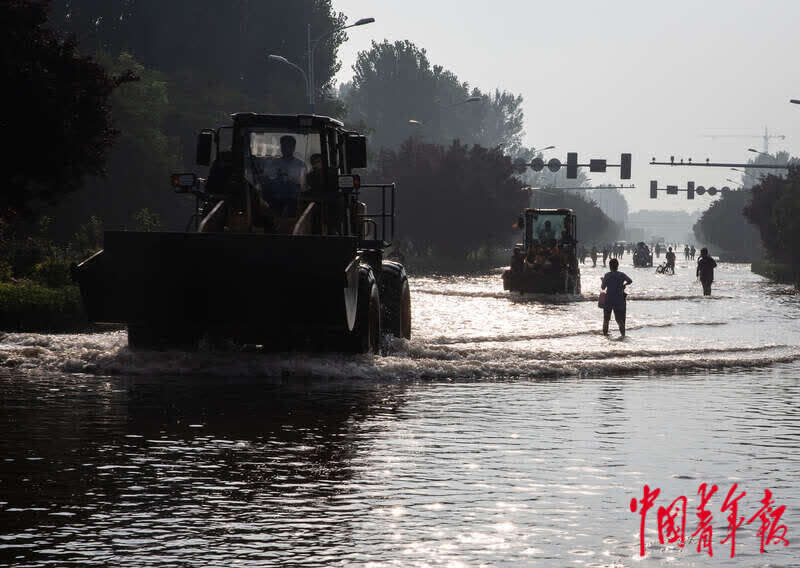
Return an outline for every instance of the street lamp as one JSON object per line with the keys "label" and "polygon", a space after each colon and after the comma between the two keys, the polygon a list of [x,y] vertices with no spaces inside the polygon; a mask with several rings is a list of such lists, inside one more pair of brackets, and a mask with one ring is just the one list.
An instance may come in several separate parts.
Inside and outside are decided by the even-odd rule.
{"label": "street lamp", "polygon": [[413,119],[409,119],[408,122],[408,124],[416,126],[423,126],[423,123],[419,121]]}
{"label": "street lamp", "polygon": [[769,157],[769,158],[774,160],[775,158],[770,154],[763,152],[761,152],[757,150],[752,148],[748,148],[748,151]]}
{"label": "street lamp", "polygon": [[309,80],[307,75],[305,71],[300,67],[294,63],[293,63],[284,57],[279,55],[269,54],[266,58],[271,61],[289,66],[295,69],[300,72],[303,77],[305,84],[307,94],[309,91]]}
{"label": "street lamp", "polygon": [[298,66],[282,56],[272,54],[268,55],[268,60],[288,65],[295,68],[301,72],[304,78],[306,85],[306,92],[311,113],[313,114],[315,109],[315,89],[314,60],[313,55],[316,48],[321,40],[337,32],[353,27],[372,23],[376,20],[373,18],[362,18],[354,23],[334,29],[318,37],[312,43],[311,36],[311,25],[307,24],[307,65],[308,73]]}
{"label": "street lamp", "polygon": [[790,99],[790,103],[796,104],[800,104],[800,99]]}
{"label": "street lamp", "polygon": [[539,149],[532,147],[531,149],[534,153],[537,152],[541,152],[552,149],[555,149],[556,147],[552,145]]}
{"label": "street lamp", "polygon": [[443,109],[447,109],[462,105],[464,104],[476,102],[481,102],[482,98],[478,96],[474,96],[466,99],[462,101],[449,105],[438,105]]}
{"label": "street lamp", "polygon": [[355,23],[334,29],[318,37],[312,41],[311,36],[311,24],[307,24],[307,47],[309,78],[310,82],[308,96],[312,115],[315,109],[315,84],[314,61],[314,52],[321,41],[333,34],[349,28],[369,24],[376,21],[373,17],[358,19]]}

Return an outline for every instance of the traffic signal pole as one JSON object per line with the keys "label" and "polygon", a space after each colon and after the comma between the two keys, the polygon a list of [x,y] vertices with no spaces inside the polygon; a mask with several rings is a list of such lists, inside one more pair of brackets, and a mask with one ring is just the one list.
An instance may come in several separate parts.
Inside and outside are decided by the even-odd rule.
{"label": "traffic signal pole", "polygon": [[[620,179],[631,179],[631,153],[621,153],[620,164],[608,164],[605,159],[591,159],[589,163],[583,164],[578,164],[578,154],[575,152],[568,152],[566,163],[566,178],[571,179],[576,179],[578,168],[583,167],[588,167],[591,172],[606,172],[608,168],[620,168]],[[555,173],[559,171],[563,165],[562,161],[556,158],[550,159],[546,164],[542,158],[537,157],[530,163],[530,167],[535,171],[541,171],[546,166],[551,172]]]}
{"label": "traffic signal pole", "polygon": [[727,168],[734,167],[750,169],[782,169],[786,170],[790,167],[788,165],[760,164],[721,163],[711,162],[707,159],[706,162],[692,162],[691,158],[686,163],[682,158],[680,162],[676,162],[673,156],[669,162],[657,162],[654,157],[649,165],[668,166],[686,166],[709,167],[725,167]]}

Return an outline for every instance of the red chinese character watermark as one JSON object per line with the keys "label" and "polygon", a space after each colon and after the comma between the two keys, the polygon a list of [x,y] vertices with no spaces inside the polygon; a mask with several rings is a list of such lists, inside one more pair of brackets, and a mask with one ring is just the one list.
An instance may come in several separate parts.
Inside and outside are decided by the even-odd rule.
{"label": "red chinese character watermark", "polygon": [[[658,528],[659,540],[661,544],[678,542],[678,546],[683,548],[685,541],[687,498],[684,496],[680,496],[673,501],[667,508],[659,507],[658,512]],[[664,536],[665,532],[667,537],[665,542]]]}
{"label": "red chinese character watermark", "polygon": [[639,513],[641,518],[640,525],[640,555],[644,557],[645,553],[644,533],[645,531],[646,517],[647,511],[652,507],[655,500],[660,493],[660,489],[658,488],[651,492],[649,486],[645,484],[644,488],[643,497],[638,504],[636,499],[632,498],[630,502],[630,508],[631,512],[636,512],[639,503],[641,506]]}
{"label": "red chinese character watermark", "polygon": [[734,484],[729,491],[723,503],[721,510],[723,513],[731,511],[727,518],[728,522],[728,535],[720,542],[723,544],[730,539],[731,543],[731,551],[730,556],[732,559],[735,555],[735,535],[737,530],[744,523],[744,517],[738,517],[738,501],[747,494],[744,491],[737,496],[733,497],[738,487],[738,484]]}
{"label": "red chinese character watermark", "polygon": [[712,513],[705,509],[707,504],[718,489],[717,485],[713,485],[709,490],[707,484],[704,483],[699,486],[698,493],[701,497],[700,505],[697,508],[697,514],[699,521],[697,530],[692,535],[692,537],[699,535],[697,546],[697,552],[701,553],[704,547],[710,556],[713,556],[713,527],[711,523],[713,519]]}
{"label": "red chinese character watermark", "polygon": [[[760,502],[763,506],[745,523],[750,524],[759,518],[761,525],[758,533],[761,543],[760,550],[763,554],[768,546],[782,544],[787,547],[789,543],[787,538],[788,528],[779,522],[786,509],[784,505],[776,507],[772,492],[765,488],[765,496]],[[667,506],[659,506],[657,512],[657,525],[659,541],[662,545],[667,544],[675,544],[682,549],[685,545],[686,525],[688,502],[686,496],[679,496]],[[718,490],[718,486],[702,483],[697,492],[701,499],[696,507],[698,524],[691,537],[698,537],[697,546],[697,553],[707,552],[708,556],[713,558],[713,515],[709,505]],[[730,557],[734,557],[736,550],[736,532],[745,522],[745,516],[739,516],[739,501],[748,494],[744,491],[737,493],[739,484],[733,484],[722,503],[721,512],[727,514],[727,535],[719,543],[724,544],[730,541]],[[645,531],[648,511],[653,507],[661,491],[658,487],[652,490],[645,484],[642,499],[631,498],[629,507],[631,512],[640,514],[640,538],[639,546],[640,556],[645,556]]]}
{"label": "red chinese character watermark", "polygon": [[760,502],[762,505],[761,509],[747,521],[747,525],[751,523],[757,518],[761,518],[761,526],[757,534],[761,540],[760,552],[764,554],[766,546],[773,544],[777,544],[782,542],[784,546],[788,546],[789,542],[785,538],[787,531],[787,526],[778,524],[780,519],[786,508],[785,506],[781,506],[776,509],[771,508],[774,503],[772,499],[772,494],[769,489],[765,489],[765,496]]}

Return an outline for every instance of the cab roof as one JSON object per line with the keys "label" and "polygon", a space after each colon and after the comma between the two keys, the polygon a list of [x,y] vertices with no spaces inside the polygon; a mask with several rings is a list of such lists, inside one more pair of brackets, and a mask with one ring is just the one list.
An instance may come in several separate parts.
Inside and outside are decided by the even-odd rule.
{"label": "cab roof", "polygon": [[343,123],[335,119],[325,116],[305,114],[296,115],[276,114],[261,114],[250,112],[239,112],[230,115],[235,125],[248,127],[249,126],[253,127],[264,126],[289,129],[308,128],[316,129],[325,126],[332,126],[336,128],[343,128]]}
{"label": "cab roof", "polygon": [[559,209],[551,208],[525,208],[525,214],[549,215],[573,215],[574,213],[572,209],[566,208],[557,208]]}

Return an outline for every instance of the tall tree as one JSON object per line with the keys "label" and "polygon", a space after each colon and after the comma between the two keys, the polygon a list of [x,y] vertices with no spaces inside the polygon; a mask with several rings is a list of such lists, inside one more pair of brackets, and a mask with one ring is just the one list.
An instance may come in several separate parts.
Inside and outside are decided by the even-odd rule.
{"label": "tall tree", "polygon": [[[515,151],[519,146],[523,127],[522,98],[506,92],[487,94],[460,81],[456,75],[440,66],[432,65],[425,50],[408,41],[373,43],[371,49],[359,53],[355,64],[353,81],[343,89],[351,123],[364,123],[373,132],[372,143],[375,147],[397,148],[404,140],[413,135],[428,143],[448,145],[453,140],[490,147],[501,145],[508,151]],[[465,102],[471,98],[477,98],[476,102]]]}
{"label": "tall tree", "polygon": [[78,55],[75,40],[62,38],[46,26],[48,5],[46,1],[22,0],[8,0],[0,4],[0,34],[2,65],[2,81],[5,86],[7,111],[0,120],[3,132],[9,144],[4,156],[6,180],[4,190],[0,194],[0,216],[9,216],[13,210],[29,213],[36,204],[50,202],[62,195],[78,188],[86,176],[101,174],[115,133],[110,118],[108,100],[117,85],[131,78],[127,73],[116,80],[91,58]]}
{"label": "tall tree", "polygon": [[[198,89],[220,85],[257,99],[261,107],[255,111],[307,112],[304,81],[294,69],[267,61],[267,54],[280,54],[305,69],[307,65],[307,26],[311,25],[312,38],[323,36],[346,23],[345,15],[333,11],[332,0],[253,1],[249,0],[230,0],[222,4],[210,0],[54,0],[52,17],[55,24],[76,35],[87,49],[108,52],[115,56],[124,51],[130,53],[145,66],[176,77]],[[340,69],[336,51],[347,36],[343,31],[326,36],[315,49],[316,92],[322,96],[331,89],[333,77]],[[229,112],[243,109],[225,109]]]}
{"label": "tall tree", "polygon": [[749,222],[743,214],[743,210],[747,207],[751,199],[752,192],[749,188],[722,194],[718,199],[711,204],[694,225],[693,230],[695,237],[703,243],[713,246],[729,258],[745,261],[752,261],[761,257],[763,250],[760,245],[758,232],[755,226]]}
{"label": "tall tree", "polygon": [[772,259],[792,266],[796,274],[800,274],[800,167],[792,166],[786,178],[770,175],[752,188],[752,200],[744,209],[744,214],[758,229],[764,246]]}
{"label": "tall tree", "polygon": [[469,146],[454,142],[448,146],[423,143],[411,137],[397,150],[385,150],[381,153],[377,174],[384,179],[394,179],[398,185],[398,210],[400,217],[400,237],[405,241],[412,241],[419,250],[433,249],[435,253],[445,257],[461,259],[483,245],[504,243],[510,238],[510,226],[525,203],[525,194],[520,191],[520,183],[514,176],[514,168],[510,159],[498,148],[488,149],[477,145]]}

